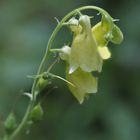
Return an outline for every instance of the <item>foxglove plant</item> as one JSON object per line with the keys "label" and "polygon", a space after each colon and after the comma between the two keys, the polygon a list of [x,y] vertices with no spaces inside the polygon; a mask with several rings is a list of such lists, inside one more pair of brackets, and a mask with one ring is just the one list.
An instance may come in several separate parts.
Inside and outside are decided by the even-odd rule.
{"label": "foxglove plant", "polygon": [[[89,96],[89,94],[96,93],[98,88],[98,77],[94,76],[92,72],[101,72],[102,70],[103,61],[111,57],[111,53],[108,48],[108,43],[111,42],[115,44],[120,44],[123,40],[123,35],[121,31],[118,26],[113,22],[117,21],[111,17],[106,11],[101,8],[94,6],[85,6],[74,10],[66,15],[58,24],[54,30],[48,42],[47,48],[44,56],[40,65],[37,73],[35,76],[31,76],[34,80],[32,88],[31,93],[23,93],[30,98],[30,102],[23,118],[19,124],[16,123],[16,119],[13,113],[10,113],[5,122],[5,134],[2,140],[12,140],[23,130],[28,126],[32,125],[35,122],[41,119],[43,112],[40,102],[37,101],[39,95],[42,90],[52,82],[52,78],[57,78],[66,82],[71,92],[81,105],[82,104],[86,96]],[[68,27],[69,31],[73,33],[73,38],[71,42],[70,46],[66,45],[58,49],[52,48],[52,44],[57,34],[62,27]],[[54,53],[58,53],[58,57],[66,63],[65,67],[66,78],[63,78],[58,75],[51,73],[51,69],[54,67],[57,62],[57,60],[54,61],[46,71],[44,68],[51,55],[49,54]],[[91,22],[92,18],[88,15],[84,15],[80,12],[87,9],[96,10],[100,13],[102,18],[100,22],[93,26],[92,27]],[[93,20],[94,22],[94,17]]]}

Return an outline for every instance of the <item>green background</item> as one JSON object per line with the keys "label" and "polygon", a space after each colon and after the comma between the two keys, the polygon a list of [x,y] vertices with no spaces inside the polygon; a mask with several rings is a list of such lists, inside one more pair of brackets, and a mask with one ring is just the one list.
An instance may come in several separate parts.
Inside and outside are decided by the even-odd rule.
{"label": "green background", "polygon": [[[23,133],[16,139],[25,140],[140,140],[140,48],[139,44],[140,40],[140,0],[90,0],[72,0],[68,1],[64,0],[1,0],[0,3],[0,135],[3,135],[3,122],[10,111],[13,111],[16,115],[18,122],[23,116],[28,103],[28,98],[22,95],[24,91],[29,92],[33,81],[25,76],[35,74],[45,50],[47,42],[53,30],[57,24],[54,18],[62,19],[67,13],[76,8],[86,5],[95,5],[103,8],[109,12],[113,18],[121,19],[117,24],[122,30],[124,34],[124,40],[122,44],[118,46],[109,43],[109,47],[112,53],[112,58],[104,62],[103,71],[99,75],[99,84],[98,93],[93,95],[80,106],[69,91],[65,83],[59,80],[54,80],[53,85],[47,89],[43,96],[42,102],[44,113],[43,120],[33,125],[28,134]],[[68,30],[62,30],[61,34],[58,34],[53,47],[61,47],[64,43],[68,43],[70,38]],[[56,74],[64,75],[64,63],[60,63],[54,70],[55,75]],[[52,93],[47,94],[48,91]],[[56,87],[57,84],[57,88],[51,88]]]}

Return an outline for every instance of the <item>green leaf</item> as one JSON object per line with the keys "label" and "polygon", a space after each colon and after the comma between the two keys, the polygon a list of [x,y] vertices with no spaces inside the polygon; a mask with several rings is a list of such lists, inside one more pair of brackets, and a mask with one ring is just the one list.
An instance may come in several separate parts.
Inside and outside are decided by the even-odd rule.
{"label": "green leaf", "polygon": [[81,105],[83,102],[85,97],[90,94],[98,92],[97,91],[97,78],[92,75],[92,73],[85,72],[83,71],[79,68],[71,74],[70,75],[68,71],[69,67],[67,65],[66,72],[66,77],[68,81],[72,82],[75,86],[75,87],[72,86],[68,84],[68,86],[70,90],[75,97],[79,102]]}

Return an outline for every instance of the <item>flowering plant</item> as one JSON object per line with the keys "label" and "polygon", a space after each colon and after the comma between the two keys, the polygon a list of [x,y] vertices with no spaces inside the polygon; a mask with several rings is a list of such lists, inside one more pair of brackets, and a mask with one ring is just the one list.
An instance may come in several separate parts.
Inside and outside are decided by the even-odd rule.
{"label": "flowering plant", "polygon": [[115,44],[119,44],[121,43],[123,39],[123,35],[121,31],[117,25],[115,25],[112,19],[109,15],[103,15],[102,18],[101,22],[97,23],[95,26],[91,27],[90,18],[88,15],[82,15],[81,13],[79,19],[73,18],[68,21],[70,28],[70,29],[73,33],[73,40],[71,46],[72,47],[66,46],[64,46],[61,50],[60,55],[61,59],[66,61],[67,64],[66,69],[66,76],[67,80],[74,84],[76,86],[68,85],[72,93],[77,99],[79,103],[83,102],[85,97],[89,94],[97,92],[98,78],[94,76],[93,76],[92,72],[94,71],[101,72],[103,63],[103,60],[109,59],[111,57],[111,53],[108,48],[108,44],[110,41]]}
{"label": "flowering plant", "polygon": [[[38,71],[36,75],[30,77],[34,79],[32,88],[31,93],[23,93],[30,98],[30,101],[25,115],[19,124],[16,123],[16,119],[13,113],[10,113],[5,122],[5,134],[2,140],[11,140],[15,138],[22,130],[30,126],[35,122],[41,119],[43,112],[41,105],[41,103],[37,101],[38,96],[42,90],[48,86],[51,82],[53,78],[57,78],[67,83],[69,88],[71,92],[78,101],[81,104],[88,95],[97,92],[98,81],[98,77],[92,74],[95,72],[102,72],[103,61],[111,57],[111,53],[108,48],[109,41],[115,44],[120,44],[123,39],[123,35],[121,31],[118,26],[113,22],[117,21],[111,17],[106,11],[101,8],[94,6],[85,6],[74,10],[66,15],[58,24],[54,30],[48,42],[47,48],[45,54],[39,67]],[[69,31],[73,33],[73,38],[71,42],[70,46],[66,45],[60,48],[51,48],[54,40],[58,32],[62,27],[68,27]],[[49,54],[54,53],[58,53],[58,57],[66,63],[66,67],[65,71],[66,75],[66,78],[63,78],[58,75],[51,73],[51,70],[55,65],[58,62],[57,59],[49,66],[47,70],[43,68],[51,55]],[[91,21],[93,18],[87,15],[83,15],[81,12],[86,9],[96,10],[100,13],[102,18],[100,22],[93,26],[91,25]]]}

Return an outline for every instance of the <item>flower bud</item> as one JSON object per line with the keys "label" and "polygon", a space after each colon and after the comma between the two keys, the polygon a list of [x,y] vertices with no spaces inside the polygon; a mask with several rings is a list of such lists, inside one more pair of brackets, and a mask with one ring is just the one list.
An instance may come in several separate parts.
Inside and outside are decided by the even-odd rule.
{"label": "flower bud", "polygon": [[115,44],[120,44],[123,40],[123,34],[120,29],[117,25],[114,25],[114,27],[112,31],[112,37],[113,35],[111,42],[113,42]]}
{"label": "flower bud", "polygon": [[64,60],[69,63],[69,57],[71,52],[71,48],[69,46],[65,46],[61,48],[61,52],[59,54],[61,59]]}
{"label": "flower bud", "polygon": [[17,126],[16,119],[15,120],[15,115],[12,113],[10,113],[7,118],[4,124],[6,131],[8,134],[12,133],[13,131]]}
{"label": "flower bud", "polygon": [[43,110],[40,104],[40,103],[34,107],[31,113],[31,120],[33,120],[35,122],[41,120],[43,115]]}
{"label": "flower bud", "polygon": [[41,77],[38,79],[37,86],[37,91],[40,92],[49,84],[48,79],[43,79],[45,78]]}
{"label": "flower bud", "polygon": [[74,17],[72,17],[68,22],[70,26],[69,26],[71,31],[76,35],[76,34],[80,33],[82,29],[81,25],[79,25],[79,21]]}

